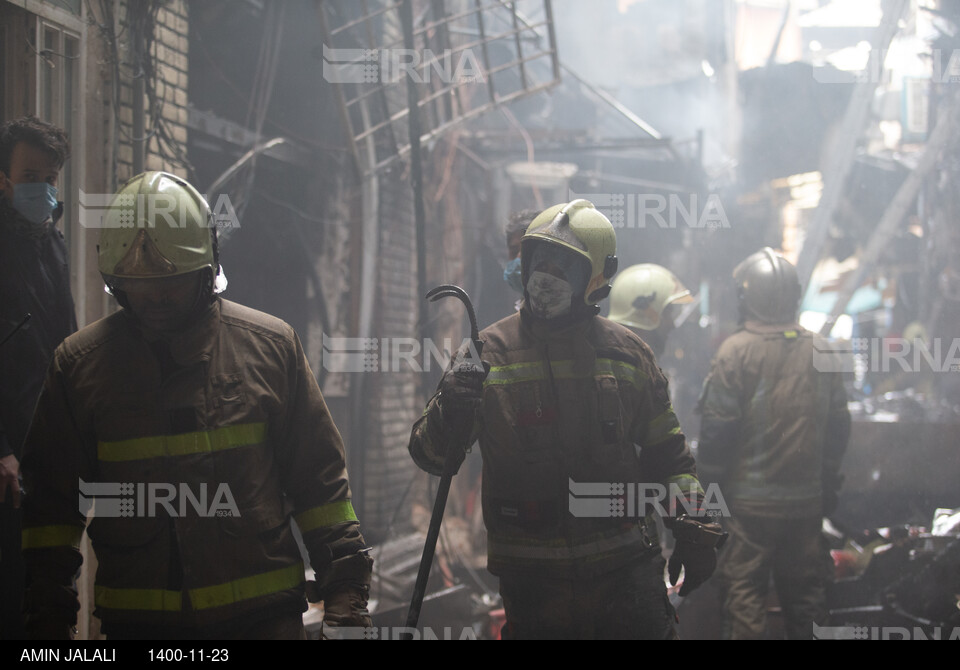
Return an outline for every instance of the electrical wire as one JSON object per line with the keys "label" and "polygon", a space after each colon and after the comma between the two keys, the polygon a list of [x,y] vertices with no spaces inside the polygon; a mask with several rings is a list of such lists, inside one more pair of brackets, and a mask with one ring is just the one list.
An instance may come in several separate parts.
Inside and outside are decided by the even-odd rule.
{"label": "electrical wire", "polygon": [[[270,3],[266,9],[264,20],[264,32],[252,83],[245,125],[249,129],[257,136],[261,135],[271,100],[273,87],[279,62],[284,24],[285,3]],[[238,185],[234,194],[235,209],[241,222],[251,195],[256,174],[257,157],[253,156],[249,163],[236,175]]]}
{"label": "electrical wire", "polygon": [[[125,24],[119,33],[115,29],[116,20],[113,11],[113,4],[108,0],[97,0],[99,11],[94,11],[93,0],[86,0],[89,21],[96,26],[107,47],[108,61],[111,71],[111,103],[117,135],[132,143],[145,143],[147,149],[152,150],[164,160],[187,170],[189,179],[195,179],[195,171],[186,154],[184,147],[173,136],[169,121],[162,116],[162,108],[165,98],[158,90],[161,82],[165,88],[169,83],[158,77],[157,45],[155,38],[159,12],[166,4],[164,0],[146,0],[128,4]],[[123,121],[121,114],[120,92],[125,79],[122,66],[130,67],[129,79],[144,79],[144,90],[151,127],[140,137],[135,137],[127,128],[130,124]],[[124,63],[120,56],[120,42],[125,33],[130,33],[127,41],[132,62]],[[118,163],[117,144],[115,139],[113,150],[114,165]]]}

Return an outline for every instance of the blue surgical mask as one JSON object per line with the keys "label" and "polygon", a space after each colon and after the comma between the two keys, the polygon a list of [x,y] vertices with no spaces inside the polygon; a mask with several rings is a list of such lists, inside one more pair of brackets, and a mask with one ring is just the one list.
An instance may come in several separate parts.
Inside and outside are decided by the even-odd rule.
{"label": "blue surgical mask", "polygon": [[49,218],[58,205],[57,197],[58,191],[56,187],[44,182],[14,184],[12,203],[13,208],[30,222],[37,225],[41,224]]}
{"label": "blue surgical mask", "polygon": [[523,288],[521,274],[522,270],[521,265],[521,259],[518,255],[518,257],[508,262],[505,268],[503,275],[504,280],[513,290],[519,294],[523,294]]}

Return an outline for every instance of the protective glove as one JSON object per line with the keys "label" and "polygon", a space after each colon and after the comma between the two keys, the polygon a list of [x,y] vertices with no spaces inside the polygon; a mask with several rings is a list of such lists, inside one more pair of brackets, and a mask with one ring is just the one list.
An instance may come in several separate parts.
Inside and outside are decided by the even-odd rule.
{"label": "protective glove", "polygon": [[685,574],[684,581],[679,593],[681,597],[686,596],[705,582],[717,568],[717,550],[721,548],[727,537],[718,523],[703,523],[683,515],[668,524],[676,540],[676,544],[668,565],[668,571],[671,585],[677,584],[682,567]]}
{"label": "protective glove", "polygon": [[52,583],[42,581],[32,585],[25,593],[24,608],[24,628],[27,639],[33,641],[48,640],[71,641],[75,633],[76,617],[80,608],[76,593],[71,590]]}
{"label": "protective glove", "polygon": [[481,404],[483,385],[490,368],[489,364],[470,359],[465,359],[445,373],[439,388],[440,394],[438,400],[444,421],[452,426],[468,423],[472,424],[475,413]]}
{"label": "protective glove", "polygon": [[32,620],[28,618],[25,624],[26,639],[30,641],[72,641],[76,632],[75,626],[51,619]]}
{"label": "protective glove", "polygon": [[337,627],[357,627],[368,628],[372,627],[372,621],[367,608],[368,598],[368,587],[364,585],[352,584],[346,584],[326,596],[324,600],[324,626]]}
{"label": "protective glove", "polygon": [[490,368],[489,364],[470,359],[466,359],[447,371],[440,383],[438,401],[447,439],[443,441],[448,449],[455,450],[447,454],[448,459],[455,453],[457,458],[456,468],[452,472],[457,471],[465,458],[466,451],[469,447],[476,416],[482,402],[483,383],[486,378]]}
{"label": "protective glove", "polygon": [[704,583],[713,573],[717,564],[716,552],[715,548],[684,541],[678,541],[670,558],[668,568],[671,585],[676,585],[682,568],[684,569],[684,581],[678,595],[684,597]]}

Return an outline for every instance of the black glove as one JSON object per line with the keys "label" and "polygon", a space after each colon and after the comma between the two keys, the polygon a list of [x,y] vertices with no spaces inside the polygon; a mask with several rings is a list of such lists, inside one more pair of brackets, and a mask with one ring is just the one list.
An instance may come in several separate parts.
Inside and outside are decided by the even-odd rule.
{"label": "black glove", "polygon": [[717,550],[723,545],[727,536],[717,523],[704,523],[683,516],[668,523],[677,541],[668,566],[668,571],[671,585],[675,585],[683,567],[685,575],[679,594],[683,598],[704,583],[716,569],[717,561]]}
{"label": "black glove", "polygon": [[37,580],[27,588],[24,598],[24,627],[28,640],[54,640],[67,641],[72,640],[80,607],[76,592],[72,589],[44,580]]}
{"label": "black glove", "polygon": [[[490,368],[489,364],[466,358],[445,373],[439,388],[438,403],[444,426],[444,437],[442,441],[448,450],[444,469],[456,473],[465,459],[467,450],[470,446],[476,415],[481,405],[483,384]],[[456,455],[456,464],[450,460]]]}
{"label": "black glove", "polygon": [[439,388],[440,393],[438,400],[444,421],[452,427],[468,424],[472,428],[473,420],[476,412],[480,407],[484,382],[490,369],[489,364],[476,361],[472,359],[466,359],[459,363],[445,373]]}
{"label": "black glove", "polygon": [[671,585],[676,585],[682,566],[684,570],[684,580],[679,593],[681,597],[686,596],[705,582],[713,573],[717,565],[716,550],[712,547],[684,541],[678,541],[671,556],[668,568]]}

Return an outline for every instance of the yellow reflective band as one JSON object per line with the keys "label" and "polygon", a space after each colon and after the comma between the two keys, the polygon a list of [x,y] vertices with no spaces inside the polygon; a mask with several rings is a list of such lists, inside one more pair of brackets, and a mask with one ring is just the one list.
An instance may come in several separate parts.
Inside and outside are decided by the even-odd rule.
{"label": "yellow reflective band", "polygon": [[695,490],[698,495],[702,497],[704,494],[702,487],[699,481],[695,476],[688,474],[683,474],[670,477],[666,481],[667,486],[674,485],[678,486],[684,493],[688,493],[693,485],[695,485]]}
{"label": "yellow reflective band", "polygon": [[[647,378],[637,367],[625,362],[610,359],[598,358],[595,362],[594,370],[579,374],[575,373],[575,361],[571,360],[551,361],[552,376],[556,379],[583,379],[600,374],[612,375],[620,381],[631,383],[639,389]],[[550,377],[542,361],[536,361],[492,367],[483,385],[501,385],[544,380]]]}
{"label": "yellow reflective band", "polygon": [[97,607],[109,609],[122,610],[157,611],[182,611],[182,596],[180,592],[157,589],[136,589],[114,588],[98,585],[95,588],[95,602]]}
{"label": "yellow reflective band", "polygon": [[631,383],[637,388],[641,388],[644,382],[648,380],[647,375],[634,365],[621,361],[610,359],[597,359],[596,364],[597,371],[608,371],[616,377],[619,381],[623,381]]}
{"label": "yellow reflective band", "polygon": [[647,442],[647,446],[655,445],[661,443],[670,438],[681,434],[682,431],[679,425],[678,425],[665,434],[658,437],[657,438]]}
{"label": "yellow reflective band", "polygon": [[671,409],[667,409],[650,422],[650,432],[668,432],[672,427],[680,425],[674,411]]}
{"label": "yellow reflective band", "polygon": [[83,532],[83,527],[66,525],[46,526],[23,529],[21,534],[22,550],[45,548],[64,547],[79,548],[80,542]]}
{"label": "yellow reflective band", "polygon": [[98,457],[100,461],[117,462],[140,460],[169,456],[182,456],[201,453],[208,453],[262,443],[266,437],[267,426],[264,422],[227,426],[211,430],[163,436],[151,436],[118,441],[98,443]]}
{"label": "yellow reflective band", "polygon": [[681,433],[681,428],[673,409],[669,409],[651,421],[647,433],[647,444],[652,445],[657,444],[671,437]]}
{"label": "yellow reflective band", "polygon": [[785,331],[784,333],[784,337],[788,339],[795,339],[799,336],[798,332],[794,330],[789,330],[791,331]]}
{"label": "yellow reflective band", "polygon": [[309,509],[295,516],[295,521],[303,534],[322,527],[328,527],[339,523],[358,520],[350,500],[335,502]]}
{"label": "yellow reflective band", "polygon": [[594,557],[643,543],[644,539],[643,534],[637,526],[631,527],[612,536],[588,538],[578,542],[573,542],[535,538],[521,538],[510,536],[488,535],[488,548],[491,556],[523,560],[561,562],[573,562],[586,558]]}
{"label": "yellow reflective band", "polygon": [[[189,598],[194,609],[203,610],[226,605],[300,587],[304,581],[303,563],[298,563],[281,569],[217,585],[189,590]],[[182,592],[157,589],[138,589],[114,588],[98,585],[95,588],[95,600],[97,607],[119,610],[162,611],[181,611],[183,607]]]}
{"label": "yellow reflective band", "polygon": [[195,609],[200,610],[223,606],[300,587],[305,580],[303,563],[299,562],[293,565],[273,571],[217,585],[189,590],[190,599]]}
{"label": "yellow reflective band", "polygon": [[543,363],[539,362],[519,363],[502,366],[492,366],[484,382],[484,386],[489,385],[496,385],[516,383],[526,381],[533,381],[547,378],[543,371]]}

